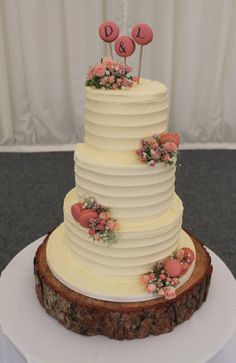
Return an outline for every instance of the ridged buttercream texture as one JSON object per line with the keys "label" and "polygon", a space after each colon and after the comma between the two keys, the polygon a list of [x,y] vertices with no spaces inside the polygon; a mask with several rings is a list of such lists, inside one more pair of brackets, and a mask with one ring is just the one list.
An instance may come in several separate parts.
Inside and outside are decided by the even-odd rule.
{"label": "ridged buttercream texture", "polygon": [[[131,289],[133,280],[137,290],[139,275],[149,271],[155,262],[168,256],[177,249],[180,241],[183,209],[182,203],[175,193],[174,189],[175,177],[175,167],[160,163],[154,168],[141,163],[134,151],[139,147],[142,138],[149,137],[154,133],[160,134],[166,131],[167,125],[167,90],[165,86],[157,81],[141,80],[141,84],[126,90],[105,90],[86,87],[85,138],[85,143],[77,145],[74,156],[76,187],[66,195],[64,206],[64,245],[73,263],[81,267],[92,278],[96,271],[96,279],[111,279],[115,282],[128,283]],[[120,227],[120,237],[118,243],[109,247],[100,241],[94,242],[88,234],[88,229],[84,228],[74,220],[71,214],[71,206],[75,203],[82,200],[84,195],[93,196],[98,203],[111,209],[112,217],[118,220]],[[79,292],[79,285],[75,288]]]}

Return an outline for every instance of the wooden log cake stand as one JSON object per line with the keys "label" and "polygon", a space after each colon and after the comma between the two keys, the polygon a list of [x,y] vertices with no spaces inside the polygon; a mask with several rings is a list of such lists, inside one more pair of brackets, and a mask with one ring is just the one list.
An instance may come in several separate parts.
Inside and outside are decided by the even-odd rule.
{"label": "wooden log cake stand", "polygon": [[157,335],[172,331],[174,327],[190,318],[193,314],[202,304],[206,300],[210,283],[212,271],[211,258],[201,242],[191,235],[196,251],[196,261],[194,270],[188,281],[183,285],[177,289],[177,295],[175,299],[167,300],[163,298],[159,298],[142,302],[121,303],[104,301],[87,297],[68,288],[56,279],[50,271],[46,261],[46,247],[48,235],[44,241],[38,249],[34,261],[34,270],[36,285],[36,292],[41,305],[44,307],[48,314],[55,318],[67,328],[77,333],[88,336],[103,335],[117,340],[143,338],[152,335]]}

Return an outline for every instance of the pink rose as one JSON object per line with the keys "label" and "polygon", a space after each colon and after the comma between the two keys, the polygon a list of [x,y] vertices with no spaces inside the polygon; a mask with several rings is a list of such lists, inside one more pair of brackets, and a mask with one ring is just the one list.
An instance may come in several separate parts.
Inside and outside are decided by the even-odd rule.
{"label": "pink rose", "polygon": [[130,73],[132,71],[132,67],[127,65],[126,68],[127,73]]}
{"label": "pink rose", "polygon": [[171,285],[176,286],[179,284],[179,279],[175,277],[176,278],[172,278],[171,281]]}
{"label": "pink rose", "polygon": [[140,280],[141,284],[145,287],[147,286],[149,280],[149,276],[147,275],[141,275]]}
{"label": "pink rose", "polygon": [[154,273],[150,273],[149,276],[149,280],[151,280],[155,279],[155,274]]}
{"label": "pink rose", "polygon": [[95,235],[95,231],[93,229],[89,229],[89,233],[92,237],[93,236]]}
{"label": "pink rose", "polygon": [[160,274],[160,276],[159,276],[161,280],[165,280],[166,278],[165,274]]}
{"label": "pink rose", "polygon": [[133,76],[132,78],[133,82],[138,82],[138,77],[137,76]]}
{"label": "pink rose", "polygon": [[96,229],[100,231],[104,230],[105,226],[102,224],[98,224],[96,227]]}
{"label": "pink rose", "polygon": [[99,77],[103,77],[104,76],[106,71],[106,67],[102,64],[97,64],[96,66],[95,64],[94,71],[95,75]]}
{"label": "pink rose", "polygon": [[167,143],[168,142],[174,143],[177,147],[178,148],[180,140],[180,138],[179,134],[175,133],[165,133],[160,136],[160,143],[163,144]]}
{"label": "pink rose", "polygon": [[119,229],[119,224],[117,223],[116,222],[113,226],[112,231],[118,231]]}
{"label": "pink rose", "polygon": [[111,57],[104,57],[102,61],[102,63],[109,67],[111,67],[113,65],[113,61]]}
{"label": "pink rose", "polygon": [[166,142],[168,143],[163,144],[163,147],[169,152],[175,152],[177,151],[177,147],[175,143],[171,142]]}
{"label": "pink rose", "polygon": [[127,87],[129,85],[129,81],[125,78],[123,78],[122,82],[122,86]]}
{"label": "pink rose", "polygon": [[119,228],[118,222],[117,224],[114,220],[111,219],[107,221],[107,226],[110,230],[115,231],[117,231]]}
{"label": "pink rose", "polygon": [[169,155],[165,154],[167,155],[163,155],[162,158],[163,161],[169,161],[170,160]]}
{"label": "pink rose", "polygon": [[149,164],[151,167],[155,167],[156,165],[155,161],[153,160],[149,162]]}
{"label": "pink rose", "polygon": [[114,81],[115,80],[114,76],[109,76],[108,79],[108,83],[112,84]]}
{"label": "pink rose", "polygon": [[150,284],[147,286],[147,290],[149,293],[153,293],[156,289],[156,285],[154,284]]}
{"label": "pink rose", "polygon": [[166,286],[164,290],[165,294],[165,298],[169,300],[172,299],[174,299],[176,296],[176,292],[174,287],[170,286],[167,287]]}
{"label": "pink rose", "polygon": [[142,149],[137,149],[136,152],[137,155],[140,155],[142,153]]}
{"label": "pink rose", "polygon": [[102,212],[99,214],[99,218],[104,220],[108,220],[110,217],[110,212],[108,211],[104,212]]}
{"label": "pink rose", "polygon": [[87,73],[87,80],[91,80],[94,76],[94,68],[92,67],[90,68],[89,69]]}

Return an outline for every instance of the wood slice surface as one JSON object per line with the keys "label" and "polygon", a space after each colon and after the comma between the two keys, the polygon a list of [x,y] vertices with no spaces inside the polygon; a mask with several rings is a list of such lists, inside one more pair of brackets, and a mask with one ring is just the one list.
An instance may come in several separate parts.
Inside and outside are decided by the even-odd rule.
{"label": "wood slice surface", "polygon": [[122,303],[103,301],[85,296],[68,288],[56,279],[51,272],[47,264],[46,257],[46,246],[49,234],[38,249],[34,261],[35,286],[37,295],[40,302],[49,315],[55,318],[67,328],[77,333],[88,336],[101,335],[120,340],[127,339],[143,338],[152,335],[157,335],[172,331],[175,326],[189,319],[197,309],[198,310],[207,297],[212,271],[211,258],[201,242],[191,235],[196,251],[196,261],[194,270],[188,281],[178,289],[176,298],[171,300],[167,300],[163,298],[159,298],[142,302],[136,302]]}

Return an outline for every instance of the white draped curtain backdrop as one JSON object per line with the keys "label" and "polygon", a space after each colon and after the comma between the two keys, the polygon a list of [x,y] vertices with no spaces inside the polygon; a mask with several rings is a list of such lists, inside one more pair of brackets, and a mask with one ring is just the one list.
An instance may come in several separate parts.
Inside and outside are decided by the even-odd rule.
{"label": "white draped curtain backdrop", "polygon": [[[46,150],[48,145],[56,149],[65,148],[83,139],[84,116],[84,91],[85,75],[89,66],[97,62],[107,51],[105,44],[98,38],[97,28],[103,20],[113,20],[118,23],[123,34],[130,34],[132,26],[140,22],[147,22],[154,29],[154,41],[144,49],[142,77],[156,79],[167,84],[169,91],[169,130],[181,133],[183,146],[188,147],[218,147],[235,148],[236,142],[236,0],[68,0],[0,0],[0,150],[39,147]],[[138,51],[128,61],[137,71]]]}

